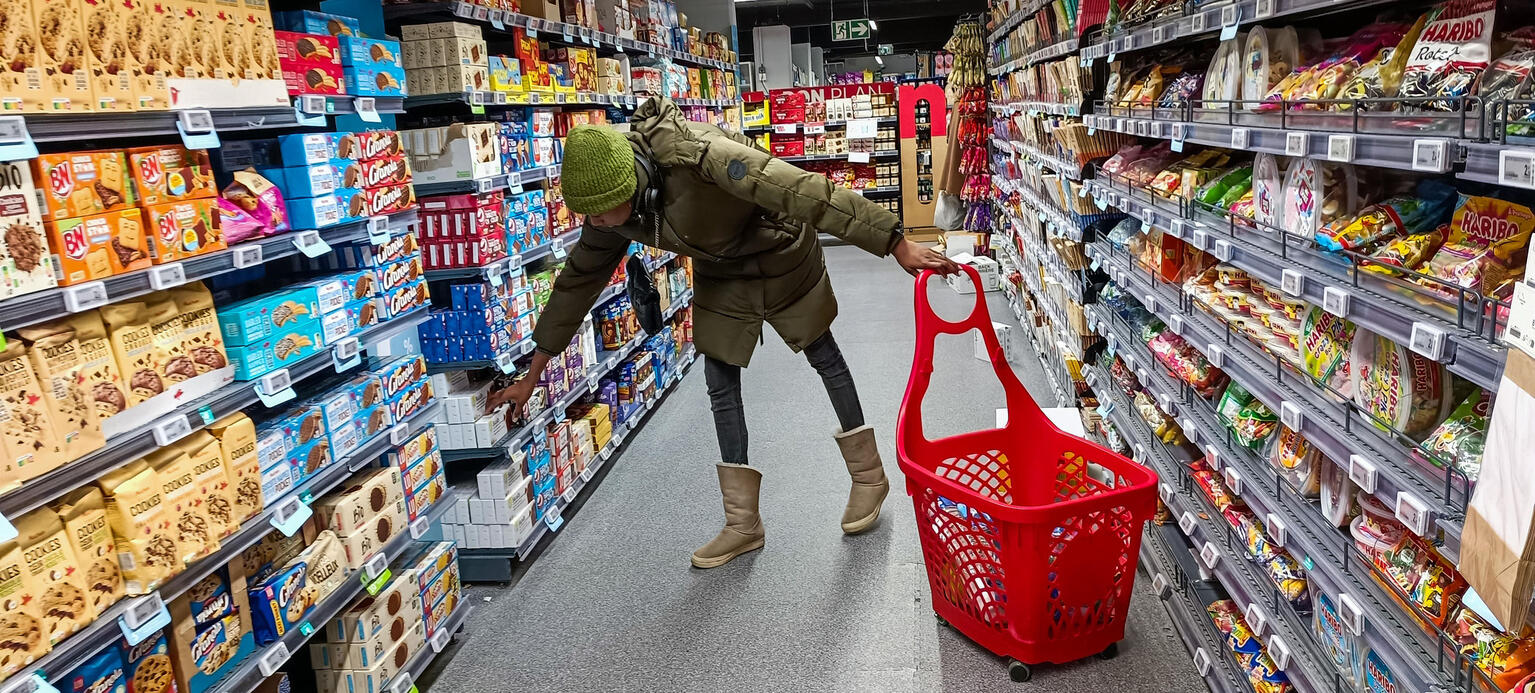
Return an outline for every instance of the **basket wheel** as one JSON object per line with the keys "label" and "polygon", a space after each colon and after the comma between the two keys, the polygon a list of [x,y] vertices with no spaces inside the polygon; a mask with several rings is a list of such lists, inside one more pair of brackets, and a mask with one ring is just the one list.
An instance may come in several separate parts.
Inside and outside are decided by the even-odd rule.
{"label": "basket wheel", "polygon": [[1032,676],[1032,670],[1028,664],[1015,660],[1009,660],[1008,669],[1009,676],[1012,681],[1022,683],[1030,680]]}
{"label": "basket wheel", "polygon": [[933,615],[938,624],[946,627],[950,626],[949,622],[940,615],[935,611]]}
{"label": "basket wheel", "polygon": [[1117,657],[1119,653],[1118,646],[1118,642],[1109,645],[1096,656],[1102,660],[1111,660]]}

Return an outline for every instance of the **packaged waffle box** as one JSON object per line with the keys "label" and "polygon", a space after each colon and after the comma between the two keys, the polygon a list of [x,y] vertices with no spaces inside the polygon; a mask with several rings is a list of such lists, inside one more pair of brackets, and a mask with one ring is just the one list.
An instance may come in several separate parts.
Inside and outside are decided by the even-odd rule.
{"label": "packaged waffle box", "polygon": [[18,295],[56,286],[50,261],[45,232],[42,224],[37,192],[30,169],[26,164],[18,162],[0,163],[0,235],[0,281],[0,296]]}
{"label": "packaged waffle box", "polygon": [[70,493],[50,506],[63,523],[72,548],[81,565],[87,598],[95,612],[99,614],[124,596],[125,589],[114,546],[112,533],[107,520],[105,501],[100,489],[94,486],[87,486]]}
{"label": "packaged waffle box", "polygon": [[33,0],[33,12],[40,49],[38,55],[40,72],[46,97],[44,110],[48,112],[88,112],[95,109],[89,68],[84,3],[68,0]]}

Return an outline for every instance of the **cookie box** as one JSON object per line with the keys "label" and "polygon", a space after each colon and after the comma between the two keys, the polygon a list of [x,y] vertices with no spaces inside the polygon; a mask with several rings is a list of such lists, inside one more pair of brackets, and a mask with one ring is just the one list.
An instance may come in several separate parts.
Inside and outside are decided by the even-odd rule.
{"label": "cookie box", "polygon": [[353,17],[308,10],[274,12],[272,16],[275,27],[283,31],[298,32],[309,34],[323,34],[331,37],[354,36],[362,35],[359,20]]}
{"label": "cookie box", "polygon": [[[349,274],[318,278],[293,285],[288,288],[302,293],[307,297],[312,290],[315,297],[318,310],[322,314],[341,309],[358,297],[354,295],[357,288],[358,273],[347,273]],[[363,286],[363,297],[367,296],[367,287]]]}
{"label": "cookie box", "polygon": [[339,157],[364,161],[403,156],[405,152],[402,139],[398,132],[391,130],[371,130],[345,134],[338,140],[337,153]]}
{"label": "cookie box", "polygon": [[450,541],[439,541],[422,546],[402,560],[402,564],[414,570],[417,575],[417,588],[424,595],[428,592],[428,588],[437,581],[443,572],[451,566],[456,566],[458,557],[457,545]]}
{"label": "cookie box", "polygon": [[0,163],[0,227],[9,230],[0,246],[0,296],[17,295],[55,286],[56,281],[49,259],[49,250],[39,210],[38,192],[34,186],[29,167],[23,162]]}
{"label": "cookie box", "polygon": [[44,223],[50,246],[58,251],[52,255],[53,268],[58,285],[71,285],[149,267],[151,263],[148,233],[140,209],[130,208],[99,214]]}
{"label": "cookie box", "polygon": [[343,214],[355,217],[368,217],[391,214],[416,207],[413,185],[408,183],[403,184],[385,185],[357,190],[351,189],[344,189],[337,192],[338,201],[344,204]]}
{"label": "cookie box", "polygon": [[384,432],[396,423],[396,419],[392,416],[388,403],[380,403],[367,409],[360,411],[355,420],[355,424],[360,427],[362,441],[367,441]]}
{"label": "cookie box", "polygon": [[426,305],[430,303],[429,289],[426,282],[423,278],[384,293],[381,297],[387,320],[394,318]]}
{"label": "cookie box", "polygon": [[281,62],[283,81],[290,94],[347,95],[345,76],[340,66],[322,63],[293,62],[285,60]]}
{"label": "cookie box", "polygon": [[[408,466],[402,468],[402,480],[407,488],[420,488],[434,477],[440,476],[444,468],[440,450],[435,448]],[[415,515],[411,513],[411,519],[415,520]]]}
{"label": "cookie box", "polygon": [[288,459],[297,469],[301,480],[308,478],[332,462],[331,445],[327,434],[289,452]]}
{"label": "cookie box", "polygon": [[273,370],[289,366],[319,351],[324,346],[319,320],[311,319],[300,323],[279,329],[279,333],[254,343],[226,347],[228,358],[235,368],[235,380],[253,380]]}
{"label": "cookie box", "polygon": [[365,412],[372,407],[385,401],[382,383],[377,375],[365,372],[357,375],[341,386],[352,395],[359,412]]}
{"label": "cookie box", "polygon": [[458,605],[461,595],[461,589],[459,564],[455,561],[432,581],[422,595],[423,617],[428,634],[435,634],[441,622],[447,618]]}
{"label": "cookie box", "polygon": [[341,52],[337,37],[329,35],[286,31],[275,31],[274,35],[279,60],[285,64],[289,63],[307,65],[332,65],[337,67],[341,65]]}
{"label": "cookie box", "polygon": [[336,534],[323,530],[310,545],[270,576],[249,591],[253,627],[258,646],[263,646],[281,637],[306,617],[316,604],[332,593],[348,576],[344,553]]}
{"label": "cookie box", "polygon": [[405,506],[408,520],[413,522],[420,517],[434,504],[447,495],[448,487],[445,477],[439,468],[437,473],[430,477],[421,485],[413,490],[406,493]]}
{"label": "cookie box", "polygon": [[401,44],[395,41],[364,38],[357,36],[342,36],[337,38],[340,48],[340,59],[345,67],[398,67],[401,63]]}
{"label": "cookie box", "polygon": [[77,692],[102,693],[126,693],[127,680],[122,649],[113,645],[100,651],[54,682],[58,690],[72,693]]}
{"label": "cookie box", "polygon": [[341,172],[341,187],[373,188],[382,186],[403,184],[412,182],[412,175],[408,157],[396,155],[348,163]]}
{"label": "cookie box", "polygon": [[324,413],[318,406],[312,403],[302,403],[294,406],[260,425],[258,429],[258,435],[263,435],[269,431],[280,431],[283,437],[284,452],[289,452],[323,437],[326,432]]}
{"label": "cookie box", "polygon": [[361,302],[357,302],[356,306],[351,306],[325,314],[321,319],[321,331],[325,343],[333,344],[354,334],[358,331],[356,318],[357,314],[357,308],[364,304],[372,306],[371,299]]}
{"label": "cookie box", "polygon": [[296,198],[311,198],[332,194],[341,187],[343,167],[350,164],[342,160],[335,160],[330,162],[293,167],[260,169],[259,173],[270,181],[282,191],[287,204],[291,206]]}
{"label": "cookie box", "polygon": [[320,693],[382,693],[387,682],[404,668],[409,662],[425,645],[427,636],[423,624],[417,623],[401,640],[393,645],[378,661],[374,666],[364,670],[324,670],[316,675]]}
{"label": "cookie box", "polygon": [[401,66],[381,65],[374,67],[343,67],[343,77],[346,83],[346,92],[355,96],[369,96],[382,97],[406,95],[406,70]]}
{"label": "cookie box", "polygon": [[42,154],[31,160],[32,178],[39,184],[40,217],[46,221],[101,214],[133,207],[138,200],[124,152],[119,151],[95,151],[54,154]]}
{"label": "cookie box", "polygon": [[397,261],[422,254],[416,233],[406,233],[395,237],[378,246],[362,244],[345,247],[333,255],[341,259],[343,267],[362,268],[378,268]]}
{"label": "cookie box", "polygon": [[179,690],[200,692],[208,690],[255,649],[254,635],[243,627],[242,622],[250,613],[247,587],[241,562],[235,561],[205,578],[167,606],[173,620],[167,631],[169,637],[168,648],[175,665]]}
{"label": "cookie box", "polygon": [[376,274],[379,290],[384,293],[393,290],[422,279],[424,275],[424,265],[420,256],[415,255],[377,269]]}
{"label": "cookie box", "polygon": [[397,447],[393,448],[387,452],[382,462],[386,466],[392,466],[403,470],[408,469],[438,448],[437,432],[435,426],[428,424],[419,432]]}
{"label": "cookie box", "polygon": [[341,534],[349,534],[365,526],[372,517],[392,507],[398,506],[403,509],[403,489],[399,471],[391,468],[377,468],[356,478],[346,487],[322,498],[313,506],[314,513],[321,526]]}
{"label": "cookie box", "polygon": [[301,133],[279,136],[276,140],[280,158],[274,161],[256,161],[249,165],[266,166],[290,167],[329,163],[334,159],[343,157],[339,153],[340,146],[346,135],[339,133]]}
{"label": "cookie box", "polygon": [[491,91],[514,92],[523,92],[523,86],[520,62],[515,58],[503,56],[489,56],[488,63],[488,73]]}
{"label": "cookie box", "polygon": [[349,566],[355,570],[360,569],[366,561],[383,549],[386,543],[404,529],[408,522],[403,501],[398,501],[385,507],[385,509],[363,520],[360,526],[346,534],[338,533],[346,554]]}
{"label": "cookie box", "polygon": [[272,465],[262,469],[260,482],[263,496],[270,500],[281,497],[293,489],[300,481],[299,469],[284,457]]}
{"label": "cookie box", "polygon": [[129,170],[132,174],[140,204],[146,207],[176,201],[214,197],[217,193],[208,150],[189,149],[178,145],[164,145],[128,149],[126,153]]}
{"label": "cookie box", "polygon": [[407,628],[420,621],[422,610],[419,588],[413,571],[407,568],[396,570],[394,579],[379,594],[356,603],[325,626],[325,636],[331,643],[368,641],[387,637],[390,642],[404,636],[404,629],[396,627],[401,620]]}
{"label": "cookie box", "polygon": [[432,401],[433,393],[430,381],[422,378],[391,397],[388,402],[391,415],[397,421],[405,420],[424,408]]}
{"label": "cookie box", "polygon": [[149,249],[152,262],[159,264],[171,262],[227,248],[219,227],[219,218],[212,199],[193,199],[172,202],[146,207],[144,212],[149,231]]}
{"label": "cookie box", "polygon": [[217,311],[221,333],[226,346],[247,344],[270,337],[282,330],[297,327],[306,322],[315,320],[320,314],[317,291],[312,287],[290,287],[221,307]]}
{"label": "cookie box", "polygon": [[118,640],[116,644],[121,648],[121,655],[124,662],[124,677],[128,684],[129,693],[161,691],[168,691],[174,688],[174,674],[166,638],[162,633],[154,635],[134,646],[129,646],[125,640]]}
{"label": "cookie box", "polygon": [[380,378],[384,387],[384,395],[386,399],[391,398],[412,384],[426,378],[426,365],[424,359],[418,355],[397,358],[371,371]]}
{"label": "cookie box", "polygon": [[310,198],[291,198],[286,200],[290,223],[293,229],[320,229],[336,225],[349,220],[343,216],[343,210],[338,197],[333,193]]}

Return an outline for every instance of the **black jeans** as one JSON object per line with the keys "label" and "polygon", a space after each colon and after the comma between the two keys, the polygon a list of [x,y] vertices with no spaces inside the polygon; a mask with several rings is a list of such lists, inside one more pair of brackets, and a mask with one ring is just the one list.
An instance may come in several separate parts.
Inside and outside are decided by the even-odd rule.
{"label": "black jeans", "polygon": [[[748,464],[748,437],[741,392],[741,368],[705,356],[705,373],[717,435],[721,452],[721,461],[728,464]],[[864,417],[850,370],[829,330],[803,350],[809,362],[821,377],[843,431],[850,431],[864,425]]]}

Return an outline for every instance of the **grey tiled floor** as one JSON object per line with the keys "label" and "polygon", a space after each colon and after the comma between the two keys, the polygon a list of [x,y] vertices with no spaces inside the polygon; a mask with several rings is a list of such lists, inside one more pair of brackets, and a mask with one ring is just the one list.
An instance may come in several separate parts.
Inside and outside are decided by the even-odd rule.
{"label": "grey tiled floor", "polygon": [[[772,336],[759,349],[744,380],[754,464],[765,472],[762,506],[768,534],[766,549],[709,572],[690,569],[687,555],[720,527],[721,512],[712,464],[717,453],[701,369],[696,367],[649,420],[586,503],[514,586],[474,586],[468,600],[475,608],[464,634],[421,681],[442,692],[573,691],[1204,691],[1161,606],[1144,586],[1137,590],[1119,659],[1040,668],[1027,685],[1009,682],[1005,663],[934,621],[910,503],[894,459],[894,423],[912,362],[912,283],[891,261],[875,259],[850,246],[827,250],[842,313],[833,329],[854,371],[869,421],[876,427],[893,486],[880,527],[864,536],[844,538],[837,525],[848,482],[831,435],[836,422],[814,371]],[[939,341],[934,390],[927,405],[927,428],[935,437],[992,425],[1003,398],[988,365],[972,358],[969,336]],[[940,285],[931,291],[943,314],[953,318],[970,303]],[[1036,396],[1049,392],[1037,362],[1031,360],[1015,369]],[[993,318],[1013,322],[1005,307],[994,299]]]}

